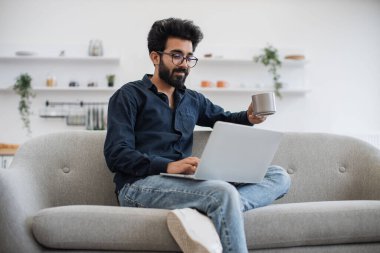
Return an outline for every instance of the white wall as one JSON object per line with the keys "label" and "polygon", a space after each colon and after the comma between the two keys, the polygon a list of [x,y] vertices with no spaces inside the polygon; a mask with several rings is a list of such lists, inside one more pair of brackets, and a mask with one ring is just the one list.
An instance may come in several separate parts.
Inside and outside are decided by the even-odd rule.
{"label": "white wall", "polygon": [[[9,45],[32,46],[81,44],[85,46],[92,37],[102,39],[106,48],[120,50],[121,60],[117,81],[120,85],[128,81],[140,79],[144,73],[153,71],[149,61],[146,45],[147,33],[155,20],[172,16],[191,19],[202,28],[205,36],[203,43],[207,44],[244,45],[263,47],[269,42],[279,48],[302,48],[309,62],[305,70],[308,87],[313,91],[305,96],[286,96],[278,104],[279,113],[269,119],[262,127],[287,131],[309,131],[360,134],[380,132],[380,46],[380,0],[332,0],[328,1],[276,0],[238,0],[234,1],[220,0],[73,0],[0,0],[0,45]],[[28,138],[22,129],[17,110],[17,98],[9,93],[0,92],[0,142],[21,143]],[[43,105],[44,95],[40,94],[33,104],[35,113],[32,117],[33,136],[55,131],[66,129],[64,122],[48,121],[38,118],[38,109]],[[244,109],[249,104],[249,98],[247,94],[227,97],[210,97],[227,109],[234,110],[238,108]],[[92,99],[93,93],[83,93],[77,94],[65,93],[71,99]],[[111,94],[104,94],[102,98],[107,98]]]}

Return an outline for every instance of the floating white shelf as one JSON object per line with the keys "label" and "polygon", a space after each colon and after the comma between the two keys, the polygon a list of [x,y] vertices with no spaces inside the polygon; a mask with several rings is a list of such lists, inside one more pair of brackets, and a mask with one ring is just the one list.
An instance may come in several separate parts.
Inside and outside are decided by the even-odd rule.
{"label": "floating white shelf", "polygon": [[[266,92],[273,91],[273,89],[249,88],[195,88],[189,87],[189,88],[199,92],[202,93],[247,93]],[[280,90],[280,93],[285,94],[297,94],[302,95],[311,92],[311,90],[310,89],[302,88],[285,88]]]}
{"label": "floating white shelf", "polygon": [[[54,92],[61,91],[59,92],[72,91],[76,91],[83,92],[83,91],[87,92],[104,91],[112,91],[112,92],[116,91],[119,87],[33,87],[33,90],[37,92],[41,91],[45,92]],[[0,91],[13,91],[13,88],[11,87],[7,87],[9,88],[0,88]]]}
{"label": "floating white shelf", "polygon": [[0,61],[18,62],[25,61],[57,61],[68,62],[72,61],[81,62],[94,62],[117,63],[120,61],[120,57],[115,57],[93,56],[85,56],[81,57],[75,56],[76,57],[62,56],[0,56]]}
{"label": "floating white shelf", "polygon": [[[232,64],[230,63],[237,64],[259,64],[261,63],[256,63],[253,59],[245,58],[200,58],[198,64],[211,63],[218,63],[222,64],[225,63]],[[285,66],[293,66],[298,67],[306,65],[309,62],[306,60],[298,60],[282,59],[282,65]]]}
{"label": "floating white shelf", "polygon": [[114,91],[118,88],[114,87],[35,87],[34,90],[39,91]]}
{"label": "floating white shelf", "polygon": [[[39,91],[48,92],[54,92],[61,91],[59,92],[72,91],[86,92],[105,91],[109,91],[114,92],[120,87],[34,87],[33,90],[39,92]],[[213,93],[220,94],[227,93],[225,94],[232,93],[248,93],[263,92],[274,91],[271,89],[249,88],[198,88],[190,87],[188,88],[201,93]],[[302,95],[311,92],[311,89],[301,88],[285,88],[280,90],[280,93],[285,94],[297,94]],[[0,91],[13,91],[12,86],[7,88],[0,88]]]}

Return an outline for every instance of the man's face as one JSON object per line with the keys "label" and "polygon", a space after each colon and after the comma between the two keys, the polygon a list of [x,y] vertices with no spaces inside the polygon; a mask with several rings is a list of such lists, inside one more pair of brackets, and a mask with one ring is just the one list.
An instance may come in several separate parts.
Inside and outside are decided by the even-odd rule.
{"label": "man's face", "polygon": [[187,64],[185,59],[180,65],[175,59],[173,64],[173,58],[171,54],[175,54],[175,56],[181,55],[187,57],[193,55],[192,50],[192,41],[184,40],[176,38],[168,38],[164,52],[164,54],[161,54],[161,58],[160,62],[158,66],[158,71],[159,77],[163,80],[168,84],[176,88],[183,88],[190,69]]}

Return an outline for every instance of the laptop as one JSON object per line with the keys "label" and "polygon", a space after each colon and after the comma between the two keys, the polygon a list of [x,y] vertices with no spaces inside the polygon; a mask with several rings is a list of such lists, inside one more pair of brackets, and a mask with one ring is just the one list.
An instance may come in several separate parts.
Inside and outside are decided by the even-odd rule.
{"label": "laptop", "polygon": [[178,177],[199,180],[221,180],[229,182],[242,183],[258,183],[262,181],[271,163],[284,133],[268,130],[259,129],[254,127],[217,121],[216,122],[207,142],[201,157],[201,161],[194,175],[175,174],[161,173],[162,176]]}

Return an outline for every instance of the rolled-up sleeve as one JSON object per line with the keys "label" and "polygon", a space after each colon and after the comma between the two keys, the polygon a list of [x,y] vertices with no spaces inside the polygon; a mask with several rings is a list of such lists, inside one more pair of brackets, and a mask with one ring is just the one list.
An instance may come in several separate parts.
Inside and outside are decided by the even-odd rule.
{"label": "rolled-up sleeve", "polygon": [[221,121],[240,124],[252,126],[252,125],[248,120],[247,115],[247,111],[244,111],[232,113],[228,111],[224,111],[222,107],[214,104],[202,94],[198,93],[199,113],[198,122],[197,120],[197,125],[202,126],[209,127],[213,127],[216,121]]}

